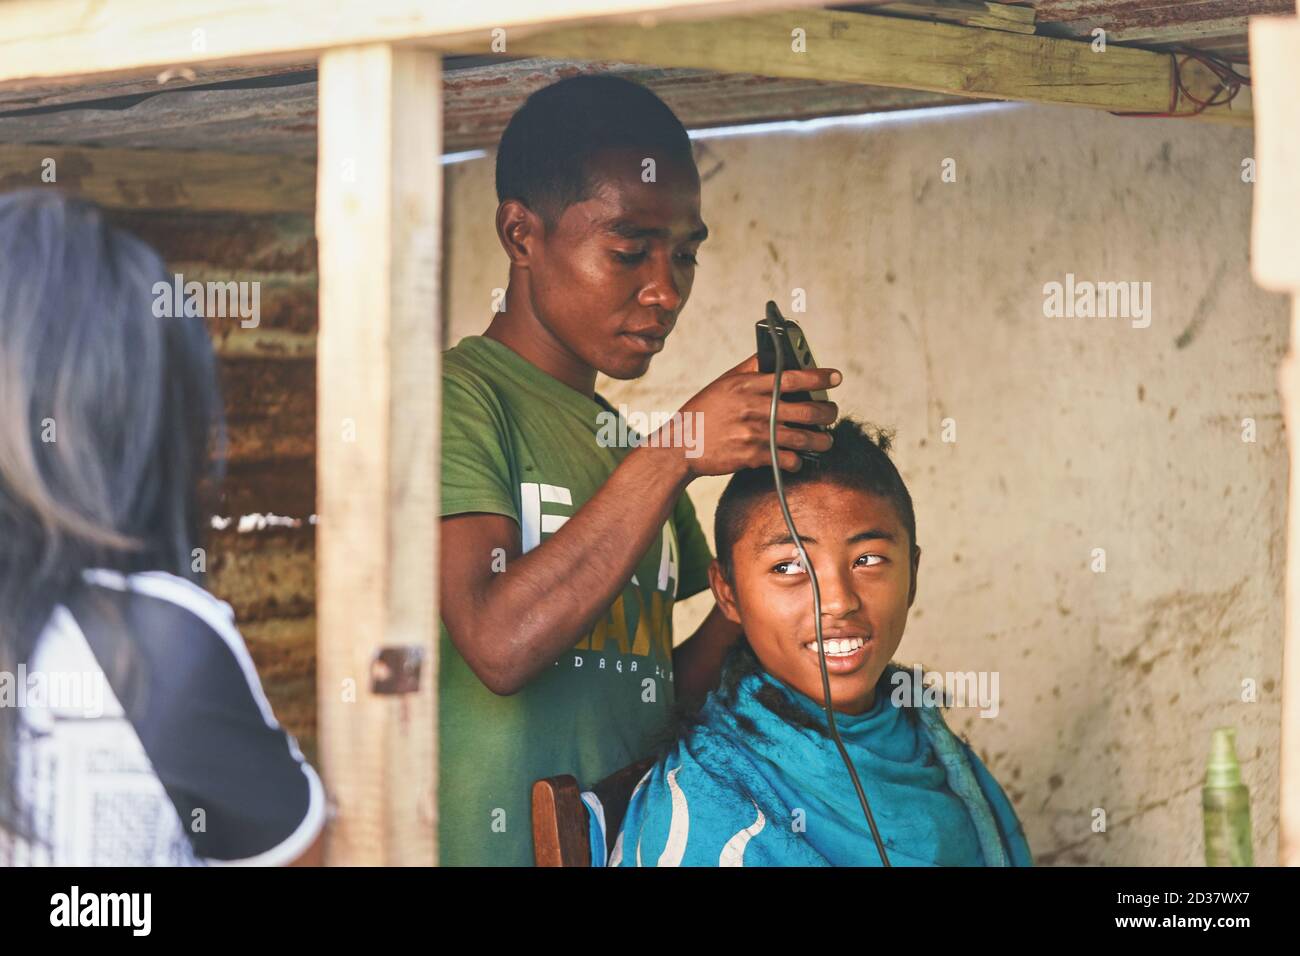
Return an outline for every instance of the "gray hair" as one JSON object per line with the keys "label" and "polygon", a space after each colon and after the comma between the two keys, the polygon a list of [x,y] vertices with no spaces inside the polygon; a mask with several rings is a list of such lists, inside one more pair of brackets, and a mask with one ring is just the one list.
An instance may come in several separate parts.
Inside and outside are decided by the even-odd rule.
{"label": "gray hair", "polygon": [[[97,206],[47,188],[0,194],[0,672],[12,673],[29,658],[52,610],[71,592],[84,568],[99,567],[123,572],[163,570],[193,579],[191,551],[199,541],[206,510],[199,486],[215,494],[225,445],[212,343],[202,318],[157,318],[152,307],[155,284],[170,281],[162,258],[143,241],[111,225]],[[18,719],[14,708],[0,706],[0,829],[16,835],[28,832],[15,783]]]}

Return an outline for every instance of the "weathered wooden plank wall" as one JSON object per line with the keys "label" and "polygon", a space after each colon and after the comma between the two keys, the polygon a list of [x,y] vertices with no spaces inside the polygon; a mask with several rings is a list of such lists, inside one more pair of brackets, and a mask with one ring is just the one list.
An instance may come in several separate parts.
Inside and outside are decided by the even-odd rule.
{"label": "weathered wooden plank wall", "polygon": [[[231,604],[276,714],[310,760],[316,759],[315,527],[309,520],[315,510],[317,267],[313,216],[309,214],[261,215],[114,210],[108,217],[153,245],[184,281],[258,282],[260,312],[257,327],[243,328],[239,316],[207,319],[219,357],[228,433],[228,461],[219,517],[232,520],[223,530],[211,529],[206,542],[208,589]],[[301,525],[239,532],[240,516],[268,513],[298,520]]]}

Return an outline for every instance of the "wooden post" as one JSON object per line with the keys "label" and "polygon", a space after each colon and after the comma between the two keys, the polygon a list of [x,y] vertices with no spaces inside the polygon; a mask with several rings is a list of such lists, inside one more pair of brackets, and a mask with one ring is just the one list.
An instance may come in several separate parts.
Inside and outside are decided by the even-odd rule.
{"label": "wooden post", "polygon": [[1287,292],[1292,296],[1291,347],[1278,372],[1290,452],[1285,622],[1281,685],[1282,699],[1279,820],[1279,866],[1300,866],[1300,225],[1300,98],[1300,19],[1251,19],[1250,24],[1250,52],[1256,123],[1255,150],[1257,173],[1253,211],[1252,268],[1257,283],[1266,288]]}
{"label": "wooden post", "polygon": [[[1286,575],[1286,594],[1281,681],[1281,705],[1279,825],[1278,866],[1300,866],[1300,437],[1300,334],[1300,292],[1299,288],[1292,296],[1290,348],[1279,369],[1279,387],[1288,437],[1289,456],[1288,505],[1288,537]],[[1300,123],[1300,114],[1294,122]]]}
{"label": "wooden post", "polygon": [[[341,865],[433,865],[437,859],[437,558],[440,408],[439,257],[441,201],[441,58],[435,53],[380,43],[329,50],[320,57],[317,222],[319,253],[317,602],[319,735],[324,782],[336,809],[327,844],[327,862]],[[418,685],[404,688],[418,665]]]}

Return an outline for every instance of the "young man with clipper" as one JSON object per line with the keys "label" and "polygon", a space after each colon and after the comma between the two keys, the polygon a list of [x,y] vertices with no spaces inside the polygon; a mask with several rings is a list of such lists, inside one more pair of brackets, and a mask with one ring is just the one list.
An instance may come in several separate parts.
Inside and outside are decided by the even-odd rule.
{"label": "young man with clipper", "polygon": [[[706,589],[712,556],[685,489],[696,476],[728,474],[769,463],[768,419],[773,381],[752,356],[701,390],[648,441],[635,448],[608,447],[602,420],[618,413],[594,391],[597,371],[621,380],[639,378],[663,348],[691,292],[698,250],[708,231],[700,216],[700,181],[685,128],[651,91],[612,76],[584,76],[562,81],[532,95],[503,133],[497,157],[497,234],[511,262],[506,302],[482,335],[468,337],[444,354],[441,493],[440,856],[445,865],[530,865],[533,861],[529,799],[533,779],[570,772],[585,786],[648,754],[649,741],[668,724],[674,700],[700,700],[716,685],[723,657],[741,632],[714,607],[695,635],[673,648],[672,603]],[[780,465],[796,471],[799,451],[826,451],[831,441],[823,432],[783,426],[777,432]],[[781,402],[781,421],[828,426],[838,414],[832,402]],[[809,368],[784,373],[781,392],[814,391],[839,384],[839,371]],[[683,448],[682,420],[704,423],[691,448]]]}

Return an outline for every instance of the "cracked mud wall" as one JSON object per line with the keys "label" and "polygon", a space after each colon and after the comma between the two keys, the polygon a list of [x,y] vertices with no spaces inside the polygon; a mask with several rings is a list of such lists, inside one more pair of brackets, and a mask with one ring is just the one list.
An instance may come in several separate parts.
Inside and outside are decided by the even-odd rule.
{"label": "cracked mud wall", "polygon": [[[769,296],[788,310],[792,288],[807,291],[807,312],[797,317],[822,363],[842,368],[847,381],[833,393],[843,412],[897,428],[895,459],[914,496],[922,557],[917,598],[897,660],[941,671],[997,672],[1000,694],[995,718],[963,707],[947,711],[950,726],[969,738],[1013,800],[1040,865],[1203,865],[1200,792],[1212,728],[1233,725],[1252,802],[1256,863],[1275,864],[1287,465],[1275,370],[1287,344],[1286,302],[1253,286],[1248,261],[1252,188],[1240,175],[1252,148],[1252,131],[1193,122],[1124,119],[1086,110],[1010,105],[876,126],[697,140],[708,226],[694,291],[666,348],[639,382],[597,381],[602,395],[637,410],[671,412],[708,381],[753,351],[753,326]],[[492,289],[506,285],[506,261],[495,235],[492,156],[448,167],[446,264],[449,343],[487,327]],[[1044,283],[1078,281],[1151,282],[1150,325],[1137,329],[1128,317],[1045,317]],[[725,479],[703,479],[689,489],[707,532]],[[675,608],[678,639],[688,635],[712,603],[705,594]],[[954,159],[957,182],[941,181],[944,159]],[[1256,441],[1243,441],[1243,419],[1254,420]],[[1243,682],[1254,682],[1257,700],[1243,702]]]}

